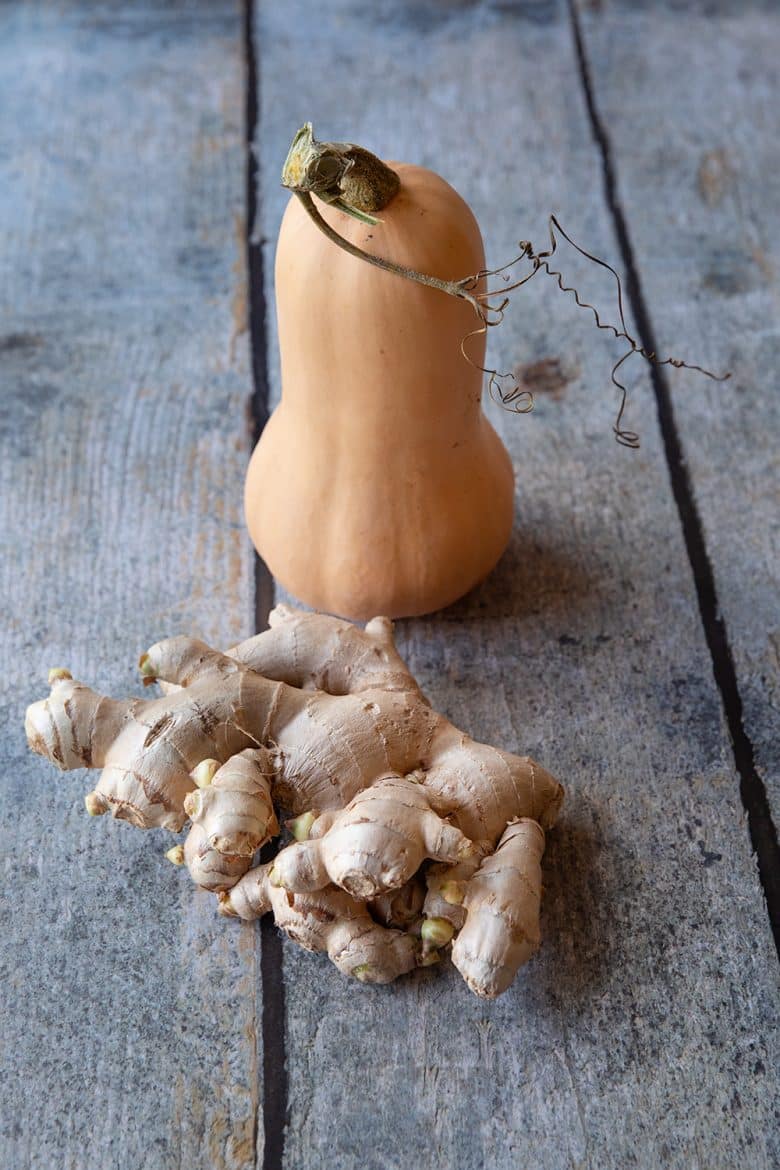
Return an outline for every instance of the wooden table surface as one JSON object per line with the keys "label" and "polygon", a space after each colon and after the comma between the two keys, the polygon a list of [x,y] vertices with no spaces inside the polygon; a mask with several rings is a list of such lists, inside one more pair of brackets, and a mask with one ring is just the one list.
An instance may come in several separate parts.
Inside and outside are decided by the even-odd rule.
{"label": "wooden table surface", "polygon": [[[769,918],[780,906],[775,819],[780,811],[780,613],[778,609],[779,8],[770,0],[484,0],[363,2],[152,0],[9,0],[0,6],[0,470],[3,758],[0,817],[3,864],[0,1149],[2,1170],[280,1168],[379,1170],[778,1167],[778,961]],[[225,646],[262,626],[276,589],[255,561],[241,519],[242,480],[254,433],[280,393],[273,304],[273,247],[286,197],[277,178],[293,130],[310,117],[320,137],[346,139],[438,170],[469,200],[483,228],[489,260],[501,264],[525,237],[542,247],[551,210],[580,243],[626,272],[630,315],[645,345],[733,371],[730,383],[633,364],[628,424],[642,435],[639,453],[615,445],[609,367],[621,351],[543,277],[521,293],[491,342],[496,365],[540,373],[536,412],[522,419],[488,407],[516,465],[518,513],[510,549],[486,584],[442,614],[398,624],[399,645],[435,705],[475,736],[537,757],[567,784],[567,805],[545,855],[544,949],[496,1003],[479,1002],[450,967],[367,989],[280,937],[272,924],[228,924],[162,855],[170,839],[85,815],[83,775],[59,775],[25,748],[23,708],[44,693],[47,667],[61,665],[108,694],[138,693],[137,654],[160,636],[188,631]],[[614,305],[609,280],[566,253],[566,270],[590,301]]]}

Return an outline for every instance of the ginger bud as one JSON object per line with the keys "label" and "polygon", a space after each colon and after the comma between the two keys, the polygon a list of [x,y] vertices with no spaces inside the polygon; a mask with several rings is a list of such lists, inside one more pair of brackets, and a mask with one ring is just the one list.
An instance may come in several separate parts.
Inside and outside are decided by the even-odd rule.
{"label": "ginger bud", "polygon": [[286,822],[287,827],[296,841],[304,841],[308,840],[312,826],[317,818],[317,814],[312,810],[310,810],[293,819]]}
{"label": "ginger bud", "polygon": [[465,895],[465,883],[452,879],[441,884],[440,893],[444,901],[450,905],[462,905]]}
{"label": "ginger bud", "polygon": [[218,760],[214,759],[207,759],[202,761],[190,773],[191,777],[199,789],[208,787],[212,782],[215,774],[221,766]]}
{"label": "ginger bud", "polygon": [[138,664],[144,687],[156,681],[156,673],[148,653],[143,653],[140,658]]}
{"label": "ginger bud", "polygon": [[222,891],[218,893],[218,913],[227,917],[239,917],[231,902],[229,891]]}
{"label": "ginger bud", "polygon": [[454,926],[444,918],[437,917],[425,919],[422,924],[421,931],[423,942],[437,948],[444,946],[451,941],[454,933]]}
{"label": "ginger bud", "polygon": [[364,963],[354,967],[351,973],[358,981],[366,983],[374,981],[376,974],[371,964]]}
{"label": "ginger bud", "polygon": [[105,814],[108,810],[108,803],[104,797],[96,791],[90,791],[85,798],[85,806],[90,816],[99,816]]}

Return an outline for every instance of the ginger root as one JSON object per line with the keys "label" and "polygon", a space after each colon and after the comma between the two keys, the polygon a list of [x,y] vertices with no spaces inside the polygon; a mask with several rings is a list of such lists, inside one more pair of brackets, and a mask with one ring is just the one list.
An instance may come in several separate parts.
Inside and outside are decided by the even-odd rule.
{"label": "ginger root", "polygon": [[[540,865],[546,830],[553,825],[564,797],[561,785],[534,761],[473,741],[431,708],[395,648],[390,620],[376,617],[363,630],[338,619],[279,606],[271,613],[269,629],[223,654],[194,639],[178,636],[153,645],[139,662],[144,683],[160,683],[163,697],[117,701],[98,695],[60,669],[50,672],[51,695],[27,708],[26,731],[30,747],[63,769],[102,768],[100,779],[85,801],[91,816],[108,812],[141,828],[162,827],[178,833],[190,821],[187,840],[165,854],[176,864],[186,863],[195,883],[218,894],[221,913],[249,920],[271,911],[278,925],[306,949],[325,951],[340,970],[364,982],[386,982],[418,966],[430,964],[452,942],[452,959],[471,989],[485,998],[500,994],[539,945]],[[269,865],[254,865],[259,848],[279,832],[276,809],[287,812],[292,838]]]}

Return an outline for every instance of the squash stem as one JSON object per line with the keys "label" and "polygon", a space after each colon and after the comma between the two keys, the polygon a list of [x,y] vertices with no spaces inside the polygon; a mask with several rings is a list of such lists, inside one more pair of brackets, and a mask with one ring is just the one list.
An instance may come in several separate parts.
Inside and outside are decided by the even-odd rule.
{"label": "squash stem", "polygon": [[348,214],[370,224],[379,223],[371,213],[380,211],[390,203],[400,189],[400,179],[396,172],[371,152],[353,144],[316,141],[314,137],[311,123],[306,123],[295,135],[282,170],[282,185],[296,192],[307,192],[316,196],[324,202],[336,205]]}
{"label": "squash stem", "polygon": [[320,231],[342,250],[381,269],[463,300],[470,304],[483,324],[487,323],[485,308],[471,291],[479,279],[471,276],[461,281],[446,281],[398,264],[383,257],[372,255],[346,239],[327,223],[316,206],[313,196],[368,224],[374,225],[380,222],[372,213],[380,211],[390,203],[400,189],[400,180],[396,172],[371,152],[353,144],[318,142],[314,137],[311,123],[306,123],[295,135],[282,170],[282,184],[297,196],[308,214]]}

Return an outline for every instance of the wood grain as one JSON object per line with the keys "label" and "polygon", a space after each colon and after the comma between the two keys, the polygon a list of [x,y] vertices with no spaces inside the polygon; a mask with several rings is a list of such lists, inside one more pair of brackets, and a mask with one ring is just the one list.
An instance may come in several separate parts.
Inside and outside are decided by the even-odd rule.
{"label": "wood grain", "polygon": [[[47,667],[60,664],[104,690],[122,695],[138,687],[132,655],[163,634],[189,630],[226,646],[252,626],[254,572],[240,512],[249,389],[243,232],[244,142],[240,10],[226,2],[88,4],[0,6],[0,447],[0,590],[5,661],[0,708],[8,736],[0,798],[0,848],[3,860],[0,1163],[7,1168],[276,1167],[279,1144],[263,1142],[260,931],[224,921],[161,856],[170,839],[85,817],[82,776],[58,776],[27,752],[21,729],[24,706],[43,692]],[[517,467],[517,527],[505,559],[483,587],[442,615],[398,625],[398,641],[433,702],[472,734],[538,757],[567,783],[568,803],[545,860],[544,950],[495,1005],[477,1002],[452,970],[429,971],[381,990],[348,983],[324,960],[283,942],[284,1019],[265,1019],[284,1034],[289,1092],[283,1166],[299,1168],[658,1167],[776,1166],[777,969],[730,748],[646,375],[639,368],[628,420],[644,439],[638,455],[614,446],[609,366],[619,351],[540,276],[490,339],[497,365],[520,369],[539,391],[535,415],[520,420],[490,408]],[[613,138],[620,185],[652,317],[668,347],[735,366],[734,411],[724,412],[722,391],[680,374],[674,401],[762,775],[776,777],[772,473],[772,297],[776,299],[771,108],[778,23],[767,4],[633,5],[583,4],[586,43]],[[496,264],[526,235],[541,245],[551,209],[583,245],[613,260],[619,255],[578,73],[568,9],[560,2],[363,5],[260,2],[258,14],[260,209],[255,231],[265,256],[271,386],[280,391],[272,307],[273,242],[285,200],[277,175],[294,128],[311,116],[321,137],[351,138],[385,155],[423,162],[444,174],[473,204]],[[567,254],[566,271],[598,304],[610,304],[610,285]],[[266,1110],[280,1124],[284,1102]]]}
{"label": "wood grain", "polygon": [[196,896],[186,876],[162,858],[171,837],[88,818],[83,803],[87,774],[59,775],[27,750],[22,729],[25,705],[45,693],[47,667],[59,665],[112,694],[140,693],[134,658],[165,633],[195,630],[220,645],[244,635],[252,619],[252,564],[241,521],[241,490],[248,438],[244,412],[250,385],[244,314],[244,142],[240,8],[234,3],[182,5],[4,4],[0,9],[0,376],[2,383],[0,498],[3,673],[0,700],[5,739],[0,805],[0,847],[3,856],[0,1164],[8,1170],[76,1170],[254,1166],[259,1098],[257,933],[226,930],[207,895]]}
{"label": "wood grain", "polygon": [[[683,14],[661,2],[640,11],[612,3],[585,17],[583,27],[597,99],[610,131],[621,196],[626,206],[642,206],[642,214],[631,217],[631,230],[654,325],[662,345],[733,371],[731,381],[720,385],[683,373],[672,380],[674,410],[710,557],[719,604],[730,641],[743,707],[744,724],[777,821],[780,815],[780,454],[776,439],[780,426],[780,363],[778,359],[777,311],[780,300],[780,147],[776,101],[779,82],[780,10],[752,5]],[[663,116],[648,98],[652,93],[663,95]]]}
{"label": "wood grain", "polygon": [[[399,623],[400,645],[434,703],[474,735],[538,757],[568,784],[568,804],[545,858],[544,949],[504,998],[489,1006],[472,998],[453,971],[428,972],[377,992],[349,985],[325,963],[284,944],[290,1100],[284,1166],[389,1168],[410,1162],[428,1167],[770,1167],[779,1155],[771,1120],[776,1094],[776,959],[740,805],[739,788],[646,378],[640,370],[629,419],[644,441],[638,455],[615,447],[610,430],[616,405],[607,378],[617,351],[542,277],[521,296],[491,342],[498,367],[556,368],[556,392],[525,420],[492,411],[517,469],[517,521],[511,547],[494,575],[464,602],[429,620]],[[432,165],[469,199],[484,229],[489,261],[501,264],[524,236],[544,244],[547,213],[554,210],[581,244],[608,258],[618,255],[578,75],[567,9],[557,2],[492,5],[403,4],[371,12],[350,0],[337,0],[318,13],[315,37],[306,3],[261,4],[259,19],[261,207],[257,236],[265,241],[268,304],[272,304],[272,246],[285,201],[275,177],[294,129],[310,117],[320,137],[356,141],[382,154]],[[571,256],[566,268],[589,298],[611,303],[612,288]],[[271,319],[272,384],[279,390]]]}

